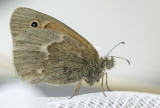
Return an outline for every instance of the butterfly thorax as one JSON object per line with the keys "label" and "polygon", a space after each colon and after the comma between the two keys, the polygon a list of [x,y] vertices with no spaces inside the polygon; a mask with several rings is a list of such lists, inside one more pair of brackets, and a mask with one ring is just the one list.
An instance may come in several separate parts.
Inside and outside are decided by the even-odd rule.
{"label": "butterfly thorax", "polygon": [[102,78],[104,74],[105,70],[105,69],[109,69],[108,70],[113,68],[114,64],[114,59],[112,56],[111,58],[105,57],[104,58],[102,57],[98,60],[100,60],[98,64],[95,64],[88,67],[90,68],[88,68],[85,81],[91,86],[96,82],[99,82],[100,78]]}
{"label": "butterfly thorax", "polygon": [[89,69],[88,67],[85,77],[86,84],[87,82],[91,87],[95,82],[99,82],[99,78],[100,80],[102,73],[103,75],[103,69],[100,64],[96,64],[89,66]]}

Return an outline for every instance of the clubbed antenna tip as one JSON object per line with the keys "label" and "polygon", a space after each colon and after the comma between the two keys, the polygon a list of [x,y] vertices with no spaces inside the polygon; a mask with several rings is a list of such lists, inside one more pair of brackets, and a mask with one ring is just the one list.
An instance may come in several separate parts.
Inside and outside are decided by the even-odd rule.
{"label": "clubbed antenna tip", "polygon": [[108,52],[107,57],[109,55],[111,51],[121,44],[125,44],[125,42],[121,42],[119,43]]}
{"label": "clubbed antenna tip", "polygon": [[125,42],[122,42],[120,43],[125,44]]}
{"label": "clubbed antenna tip", "polygon": [[130,66],[130,61],[126,59],[126,60]]}

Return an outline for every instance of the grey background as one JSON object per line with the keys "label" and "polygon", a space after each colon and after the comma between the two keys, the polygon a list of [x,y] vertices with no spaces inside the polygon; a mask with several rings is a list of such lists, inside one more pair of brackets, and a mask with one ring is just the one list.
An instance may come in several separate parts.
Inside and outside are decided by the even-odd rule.
{"label": "grey background", "polygon": [[[160,60],[160,20],[160,0],[93,0],[39,0],[1,0],[0,3],[0,41],[0,78],[2,82],[7,80],[15,78],[15,71],[13,66],[12,53],[12,40],[10,32],[9,22],[12,12],[18,7],[26,7],[34,9],[47,14],[51,16],[56,18],[69,26],[75,30],[93,44],[96,48],[100,56],[105,56],[111,48],[112,48],[118,43],[122,41],[126,41],[126,44],[120,46],[111,53],[111,55],[115,55],[129,59],[131,63],[130,67],[125,61],[118,59],[116,61],[116,65],[114,69],[108,71],[108,77],[109,85],[112,90],[129,90],[144,91],[156,93],[160,93],[160,66],[159,68]],[[36,86],[45,92],[50,94],[52,90],[56,90],[56,88],[59,93],[62,89],[62,92],[65,88],[69,94],[74,91],[75,86],[56,86],[41,84]],[[100,84],[96,84],[93,89],[88,87],[89,86],[84,86],[80,92],[95,92],[100,90]]]}

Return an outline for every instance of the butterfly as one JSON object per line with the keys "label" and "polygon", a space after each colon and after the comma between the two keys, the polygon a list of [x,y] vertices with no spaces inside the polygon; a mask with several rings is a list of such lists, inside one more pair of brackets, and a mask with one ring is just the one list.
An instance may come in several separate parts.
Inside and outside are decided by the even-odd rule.
{"label": "butterfly", "polygon": [[113,68],[115,58],[120,58],[126,60],[130,64],[128,60],[124,58],[115,56],[109,56],[110,52],[116,47],[121,44],[124,44],[124,42],[121,42],[114,47],[105,57],[99,57],[99,56],[95,48],[83,37],[75,31],[63,23],[56,19],[52,17],[42,13],[29,8],[19,7],[13,13],[11,17],[10,24],[11,31],[13,43],[14,64],[18,75],[24,80],[35,84],[40,83],[63,84],[68,84],[72,83],[79,82],[75,91],[71,97],[77,95],[83,80],[91,86],[96,82],[99,82],[100,78],[102,78],[102,89],[105,96],[103,85],[103,76],[106,75],[106,86],[109,90],[107,83],[107,74],[104,70]]}

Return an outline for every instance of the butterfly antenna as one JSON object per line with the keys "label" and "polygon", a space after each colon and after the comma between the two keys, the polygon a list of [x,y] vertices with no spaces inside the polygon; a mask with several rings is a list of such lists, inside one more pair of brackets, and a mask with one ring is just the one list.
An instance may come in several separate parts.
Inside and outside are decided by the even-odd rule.
{"label": "butterfly antenna", "polygon": [[127,61],[130,66],[130,61],[128,59],[116,56],[109,56],[107,57],[119,58]]}
{"label": "butterfly antenna", "polygon": [[125,42],[121,42],[119,43],[108,52],[107,57],[109,55],[111,51],[121,44],[125,44]]}

